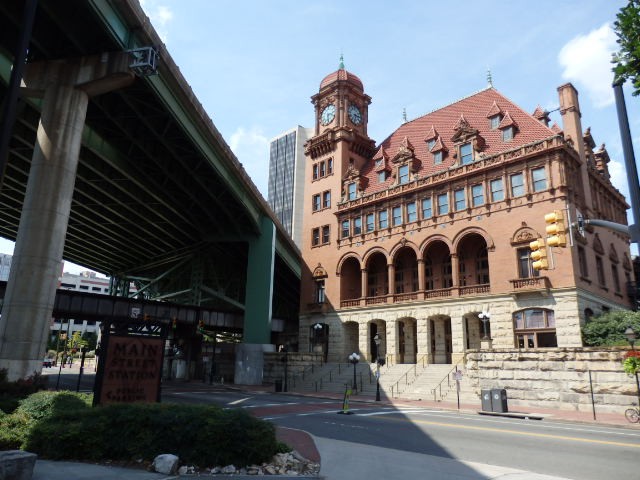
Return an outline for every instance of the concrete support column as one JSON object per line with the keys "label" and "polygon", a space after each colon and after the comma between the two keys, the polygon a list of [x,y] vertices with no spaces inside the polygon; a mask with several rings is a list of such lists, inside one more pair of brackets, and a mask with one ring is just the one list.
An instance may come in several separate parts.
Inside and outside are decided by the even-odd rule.
{"label": "concrete support column", "polygon": [[452,253],[451,255],[452,277],[452,282],[454,287],[459,287],[460,285],[459,259],[458,255],[456,253]]}
{"label": "concrete support column", "polygon": [[397,359],[397,321],[387,321],[385,325],[386,327],[385,338],[386,336],[386,350],[387,360],[394,364],[396,363]]}
{"label": "concrete support column", "polygon": [[129,61],[126,53],[119,52],[77,59],[35,63],[27,65],[23,81],[23,95],[43,97],[41,118],[37,133],[37,140],[32,159],[26,191],[0,323],[0,368],[7,368],[9,381],[24,378],[42,370],[42,360],[45,352],[58,278],[61,273],[62,257],[70,212],[84,124],[89,97],[128,85],[134,78],[128,67]]}

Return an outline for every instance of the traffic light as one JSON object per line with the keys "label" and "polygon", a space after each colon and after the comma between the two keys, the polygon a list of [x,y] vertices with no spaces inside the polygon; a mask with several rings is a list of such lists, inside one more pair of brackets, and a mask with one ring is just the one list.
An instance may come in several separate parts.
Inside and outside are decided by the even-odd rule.
{"label": "traffic light", "polygon": [[530,256],[533,261],[532,265],[533,269],[537,271],[542,270],[546,270],[549,268],[548,264],[546,247],[544,239],[540,238],[535,241],[530,242],[529,246],[532,252]]}
{"label": "traffic light", "polygon": [[547,238],[547,245],[554,247],[566,247],[566,226],[564,222],[564,216],[562,210],[554,210],[554,212],[545,215],[544,219],[547,224],[546,228]]}

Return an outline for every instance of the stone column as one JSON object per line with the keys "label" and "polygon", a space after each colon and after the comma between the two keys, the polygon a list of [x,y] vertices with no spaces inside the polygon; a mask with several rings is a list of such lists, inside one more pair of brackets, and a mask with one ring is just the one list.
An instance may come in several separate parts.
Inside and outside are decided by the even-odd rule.
{"label": "stone column", "polygon": [[392,262],[387,265],[388,273],[388,278],[389,292],[388,290],[389,295],[394,295],[395,293],[395,266]]}
{"label": "stone column", "polygon": [[451,253],[452,277],[452,283],[454,287],[454,291],[458,294],[459,290],[456,288],[460,286],[459,260],[457,253]]}
{"label": "stone column", "polygon": [[[418,259],[417,261],[418,273],[418,290],[422,293],[425,289],[425,264],[423,259]],[[423,297],[418,297],[421,298]]]}
{"label": "stone column", "polygon": [[[361,269],[361,298],[363,298],[367,297],[368,284],[368,280],[367,269],[365,268],[366,269]],[[363,305],[362,303],[361,306]]]}
{"label": "stone column", "polygon": [[385,334],[386,340],[386,347],[385,352],[388,358],[387,359],[390,363],[395,364],[397,359],[397,327],[395,319],[394,321],[387,321],[385,325],[386,325],[386,330]]}
{"label": "stone column", "polygon": [[0,368],[7,368],[9,381],[24,378],[41,371],[58,280],[61,270],[63,249],[69,218],[85,118],[89,97],[129,85],[135,77],[129,69],[129,57],[124,51],[109,54],[66,60],[39,62],[27,65],[23,81],[23,96],[42,96],[42,112],[22,210],[0,324]]}

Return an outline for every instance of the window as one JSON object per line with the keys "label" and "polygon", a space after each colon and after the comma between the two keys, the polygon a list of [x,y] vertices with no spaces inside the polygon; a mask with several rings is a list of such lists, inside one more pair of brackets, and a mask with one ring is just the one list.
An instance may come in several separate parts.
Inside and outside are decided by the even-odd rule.
{"label": "window", "polygon": [[313,168],[313,180],[319,179],[333,173],[333,159],[330,158],[325,161],[321,161],[314,164],[312,168]]}
{"label": "window", "polygon": [[596,263],[597,277],[599,285],[603,287],[606,287],[606,282],[602,260],[601,256],[596,256]]}
{"label": "window", "polygon": [[61,282],[60,286],[62,287],[60,288],[76,288],[76,285],[74,284],[67,283]]}
{"label": "window", "polygon": [[611,264],[611,270],[615,291],[615,293],[620,293],[620,284],[617,266],[615,264]]}
{"label": "window", "polygon": [[478,185],[474,185],[471,187],[472,195],[472,203],[474,207],[481,206],[485,203],[484,200],[484,189],[482,184],[476,184]]}
{"label": "window", "polygon": [[473,154],[472,147],[471,143],[465,143],[460,146],[460,156],[461,160],[460,161],[461,165],[469,164],[473,162]]}
{"label": "window", "polygon": [[326,191],[324,192],[323,193],[323,208],[329,208],[331,205],[331,193],[330,191]]}
{"label": "window", "polygon": [[454,195],[455,209],[457,211],[464,210],[466,207],[466,201],[465,190],[463,189],[459,189],[454,191]]}
{"label": "window", "polygon": [[375,214],[371,213],[366,215],[366,232],[370,232],[374,231],[375,225],[375,220],[374,215]]}
{"label": "window", "polygon": [[523,178],[523,173],[518,173],[510,176],[511,190],[511,198],[516,197],[523,196],[525,193]]}
{"label": "window", "polygon": [[325,286],[324,279],[319,279],[321,280],[316,280],[315,297],[315,299],[316,303],[321,304],[325,302]]}
{"label": "window", "polygon": [[315,194],[317,195],[313,195],[312,200],[312,207],[313,211],[317,211],[320,210],[321,207],[320,194]]}
{"label": "window", "polygon": [[388,228],[388,215],[386,210],[383,210],[379,212],[379,228],[381,229]]}
{"label": "window", "polygon": [[386,171],[385,172],[384,170],[377,173],[378,181],[378,183],[383,183],[385,182],[387,178]]}
{"label": "window", "polygon": [[407,215],[407,221],[408,223],[417,221],[417,213],[416,204],[415,202],[411,202],[406,205]]}
{"label": "window", "polygon": [[88,290],[89,288],[88,286],[84,285],[80,285],[79,288],[81,290]]}
{"label": "window", "polygon": [[532,264],[532,260],[530,255],[531,251],[528,247],[517,248],[518,272],[518,278],[526,278],[535,277],[539,276],[539,271],[533,269]]}
{"label": "window", "polygon": [[512,126],[508,127],[506,127],[502,132],[502,138],[503,142],[507,142],[512,140],[514,135],[514,130]]}
{"label": "window", "polygon": [[422,200],[422,218],[424,219],[428,219],[432,217],[432,202],[431,198],[426,198]]}
{"label": "window", "polygon": [[532,170],[533,190],[535,192],[544,191],[547,187],[546,171],[544,167],[540,167],[542,168],[537,168]]}
{"label": "window", "polygon": [[328,244],[330,241],[330,229],[329,225],[326,225],[322,227],[322,244]]}
{"label": "window", "polygon": [[409,182],[409,167],[408,165],[404,165],[399,167],[398,171],[399,179],[399,184],[405,184]]}
{"label": "window", "polygon": [[326,166],[325,162],[322,162],[318,165],[320,165],[320,177],[322,177],[326,176]]}
{"label": "window", "polygon": [[313,180],[317,180],[319,177],[319,166],[318,164],[314,164],[313,167]]}
{"label": "window", "polygon": [[102,289],[99,287],[92,287],[91,290],[94,291],[99,291]]}
{"label": "window", "polygon": [[346,238],[349,237],[350,233],[350,223],[348,220],[344,220],[342,223],[342,238]]}
{"label": "window", "polygon": [[517,312],[513,312],[513,316],[515,339],[515,343],[517,347],[526,349],[533,348],[538,348],[557,347],[554,311],[543,309],[528,309]]}
{"label": "window", "polygon": [[327,160],[327,172],[328,174],[332,174],[333,172],[333,159],[331,158]]}
{"label": "window", "polygon": [[504,200],[504,195],[502,179],[498,178],[500,179],[495,179],[490,182],[491,198],[492,202]]}
{"label": "window", "polygon": [[497,115],[490,117],[489,122],[490,120],[490,127],[492,130],[497,129],[501,121],[501,117],[500,115]]}
{"label": "window", "polygon": [[437,139],[432,139],[427,142],[428,151],[429,150],[430,150],[435,146],[436,140]]}
{"label": "window", "polygon": [[318,228],[314,228],[312,231],[312,246],[316,246],[319,245],[320,241],[320,229]]}
{"label": "window", "polygon": [[438,215],[444,215],[448,213],[449,211],[448,195],[449,194],[445,193],[437,196],[438,208]]}
{"label": "window", "polygon": [[354,235],[360,235],[362,232],[362,221],[361,217],[356,217],[353,221],[353,225]]}
{"label": "window", "polygon": [[375,167],[377,168],[382,167],[383,163],[383,159],[381,158],[375,160]]}
{"label": "window", "polygon": [[393,226],[397,226],[402,224],[402,208],[399,206],[397,206],[392,208],[392,224]]}
{"label": "window", "polygon": [[356,199],[356,184],[357,183],[353,182],[349,184],[348,185],[348,200],[352,200]]}
{"label": "window", "polygon": [[433,154],[434,158],[434,164],[441,164],[443,159],[443,153],[442,151],[438,151]]}
{"label": "window", "polygon": [[579,266],[580,276],[585,279],[589,277],[587,265],[586,254],[584,248],[580,246],[579,245],[577,249],[578,253]]}

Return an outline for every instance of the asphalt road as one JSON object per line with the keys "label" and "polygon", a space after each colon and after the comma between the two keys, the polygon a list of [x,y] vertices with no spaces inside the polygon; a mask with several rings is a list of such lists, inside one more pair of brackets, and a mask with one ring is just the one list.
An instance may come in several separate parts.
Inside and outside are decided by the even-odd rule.
{"label": "asphalt road", "polygon": [[[600,480],[610,478],[640,478],[640,429],[541,420],[525,420],[420,408],[398,408],[373,402],[352,404],[348,414],[339,414],[343,405],[336,400],[271,393],[252,394],[222,389],[212,390],[210,386],[192,383],[186,388],[163,387],[162,401],[181,403],[213,403],[226,408],[243,408],[278,425],[305,430],[313,435],[323,448],[323,473],[332,469],[374,472],[375,478],[396,478],[398,464],[419,465],[432,470],[438,468],[439,463],[453,463],[461,478],[496,478],[489,475],[477,477],[477,464],[506,467],[576,480]],[[77,371],[74,376],[66,372],[60,376],[60,385],[75,391],[77,383]],[[81,390],[91,390],[93,376],[89,374],[82,377]],[[330,452],[332,464],[326,465],[325,452]],[[57,380],[57,372],[51,380]]]}

